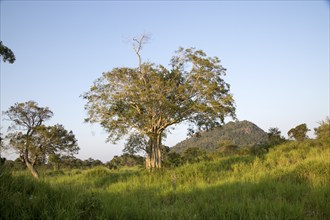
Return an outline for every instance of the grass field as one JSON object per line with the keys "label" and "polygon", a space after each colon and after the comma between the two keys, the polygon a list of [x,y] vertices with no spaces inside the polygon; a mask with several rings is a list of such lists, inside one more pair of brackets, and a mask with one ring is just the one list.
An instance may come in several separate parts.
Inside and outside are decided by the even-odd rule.
{"label": "grass field", "polygon": [[261,156],[242,155],[215,158],[211,160],[193,164],[189,164],[176,168],[149,173],[141,168],[124,168],[117,170],[110,170],[104,167],[98,167],[86,170],[43,171],[41,180],[34,180],[28,172],[10,172],[3,168],[0,175],[0,219],[7,219],[325,219],[330,219],[330,146],[314,140],[308,140],[303,142],[290,142],[273,148],[267,153]]}

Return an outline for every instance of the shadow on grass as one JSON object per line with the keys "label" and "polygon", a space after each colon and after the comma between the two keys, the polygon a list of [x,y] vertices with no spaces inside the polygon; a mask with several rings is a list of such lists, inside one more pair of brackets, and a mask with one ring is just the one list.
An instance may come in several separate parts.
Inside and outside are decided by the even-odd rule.
{"label": "shadow on grass", "polygon": [[10,172],[2,167],[0,167],[0,193],[1,197],[0,202],[0,219],[98,219],[94,216],[101,216],[102,208],[100,200],[90,193],[82,192],[72,188],[61,185],[56,187],[52,187],[46,182],[36,180],[31,177],[25,176],[12,176]]}
{"label": "shadow on grass", "polygon": [[114,184],[120,182],[126,182],[130,177],[138,175],[140,173],[139,170],[130,170],[118,171],[106,170],[102,172],[91,170],[90,172],[86,174],[86,177],[93,180],[94,178],[94,186],[100,188],[105,187],[111,184]]}
{"label": "shadow on grass", "polygon": [[[96,188],[95,193],[86,193],[78,187],[68,187],[60,184],[53,186],[41,181],[37,181],[27,177],[14,177],[4,171],[0,173],[0,219],[190,219],[322,219],[330,219],[330,189],[328,185],[312,186],[303,176],[304,170],[310,167],[306,165],[305,169],[299,166],[295,169],[278,175],[274,178],[267,177],[255,183],[249,182],[231,182],[204,184],[197,186],[189,182],[178,183],[176,190],[172,186],[171,180],[166,172],[153,173],[149,174],[137,171],[124,171],[116,172],[104,170],[93,171],[84,173],[89,178],[99,178],[94,181],[101,188]],[[251,159],[235,159],[223,160],[206,167],[213,171],[226,168],[230,170],[232,165],[239,163],[251,163]],[[144,181],[151,180],[149,184],[142,183],[134,188],[130,182],[131,178],[136,176],[140,174],[144,178],[137,178]],[[107,191],[101,187],[115,183],[122,183],[121,190]],[[194,168],[202,168],[204,164],[197,164]],[[324,169],[314,175],[324,175]]]}
{"label": "shadow on grass", "polygon": [[[105,204],[105,212],[109,215],[116,219],[254,219],[323,219],[325,220],[330,218],[330,187],[323,186],[313,187],[307,183],[297,182],[295,171],[286,173],[282,177],[272,178],[265,178],[257,183],[245,182],[235,182],[216,185],[211,185],[176,191],[170,188],[164,189],[160,187],[152,187],[123,191],[115,193],[111,192],[105,192],[100,195]],[[283,178],[288,178],[287,181],[282,181]]]}

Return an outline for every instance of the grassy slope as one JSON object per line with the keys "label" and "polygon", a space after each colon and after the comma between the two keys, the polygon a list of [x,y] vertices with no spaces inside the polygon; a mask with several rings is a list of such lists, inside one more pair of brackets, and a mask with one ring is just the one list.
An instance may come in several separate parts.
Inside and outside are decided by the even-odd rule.
{"label": "grassy slope", "polygon": [[303,143],[292,142],[278,146],[262,157],[246,156],[235,156],[220,158],[205,162],[183,166],[175,169],[152,173],[148,173],[137,168],[112,171],[102,167],[89,170],[77,170],[65,171],[66,175],[52,172],[45,173],[42,181],[36,182],[24,173],[16,173],[12,176],[2,173],[0,179],[0,218],[35,219],[65,219],[195,219],[330,219],[330,148],[315,141],[311,140]]}

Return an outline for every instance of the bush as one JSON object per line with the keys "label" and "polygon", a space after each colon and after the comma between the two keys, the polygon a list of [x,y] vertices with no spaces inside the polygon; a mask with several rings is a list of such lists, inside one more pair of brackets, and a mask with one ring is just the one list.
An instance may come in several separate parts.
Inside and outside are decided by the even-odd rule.
{"label": "bush", "polygon": [[183,160],[187,163],[197,163],[208,159],[208,157],[206,151],[199,148],[188,148],[183,154]]}
{"label": "bush", "polygon": [[315,134],[317,135],[317,139],[320,140],[326,144],[330,145],[330,118],[328,118],[324,121],[320,122],[320,126],[318,128],[314,128]]}
{"label": "bush", "polygon": [[166,155],[166,159],[163,161],[163,165],[166,167],[168,167],[172,168],[177,167],[183,164],[183,160],[180,154],[179,154],[175,152],[171,152],[173,153],[169,153]]}

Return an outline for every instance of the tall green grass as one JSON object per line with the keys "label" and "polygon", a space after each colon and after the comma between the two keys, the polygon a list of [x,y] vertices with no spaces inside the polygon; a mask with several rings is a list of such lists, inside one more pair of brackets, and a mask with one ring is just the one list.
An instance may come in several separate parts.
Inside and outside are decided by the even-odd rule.
{"label": "tall green grass", "polygon": [[24,174],[18,172],[11,174],[2,172],[0,178],[0,215],[2,219],[330,219],[330,147],[313,140],[302,142],[290,142],[270,149],[268,153],[259,157],[249,155],[224,157],[193,164],[189,164],[173,169],[159,171],[150,173],[140,168],[130,168],[115,170],[99,167],[88,170],[66,170],[59,172],[47,171],[42,174],[43,180],[37,181]]}
{"label": "tall green grass", "polygon": [[2,167],[0,170],[0,219],[97,219],[101,209],[102,205],[99,199],[89,191],[83,190],[83,188],[62,184],[51,184],[46,176],[45,180],[38,181],[32,178],[29,173],[18,172],[13,174],[9,172],[7,168]]}

